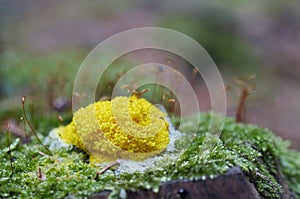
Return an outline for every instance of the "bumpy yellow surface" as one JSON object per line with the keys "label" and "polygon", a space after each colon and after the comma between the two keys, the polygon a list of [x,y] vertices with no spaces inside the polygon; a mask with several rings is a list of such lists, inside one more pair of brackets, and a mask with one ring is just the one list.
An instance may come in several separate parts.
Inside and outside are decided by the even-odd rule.
{"label": "bumpy yellow surface", "polygon": [[59,128],[59,136],[66,142],[84,150],[90,155],[90,161],[96,163],[108,162],[120,159],[142,160],[157,154],[164,150],[167,146],[169,142],[168,124],[165,120],[166,115],[146,100],[135,96],[129,97],[117,97],[110,101],[104,101],[96,102],[75,112],[72,122],[67,126]]}

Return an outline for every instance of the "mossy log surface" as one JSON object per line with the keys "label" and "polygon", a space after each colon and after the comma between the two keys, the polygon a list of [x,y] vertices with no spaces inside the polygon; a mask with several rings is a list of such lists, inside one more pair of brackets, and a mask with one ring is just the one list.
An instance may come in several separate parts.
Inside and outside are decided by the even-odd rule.
{"label": "mossy log surface", "polygon": [[[259,194],[252,183],[250,183],[242,171],[237,167],[231,168],[224,174],[212,179],[201,180],[175,180],[167,182],[161,184],[158,193],[148,190],[143,189],[135,191],[128,191],[126,194],[127,197],[133,199],[147,199],[170,198],[187,198],[189,199],[206,198],[222,199],[225,198],[238,199],[243,198],[254,199],[258,199],[260,198]],[[89,199],[105,199],[109,197],[110,191],[105,191],[100,193],[92,195]]]}
{"label": "mossy log surface", "polygon": [[[124,191],[128,197],[133,197],[137,190],[149,190],[154,193],[161,193],[163,189],[162,185],[170,186],[169,182],[187,182],[191,181],[203,183],[211,183],[211,186],[219,186],[215,179],[221,178],[230,168],[239,167],[248,181],[252,183],[260,198],[285,198],[289,196],[300,198],[300,156],[299,152],[288,149],[289,143],[276,136],[268,130],[256,126],[237,123],[231,118],[226,118],[225,125],[220,137],[214,135],[208,132],[208,126],[212,114],[207,114],[201,114],[199,126],[195,125],[194,118],[187,118],[183,119],[185,136],[176,142],[176,146],[178,158],[174,159],[169,158],[172,154],[165,153],[165,158],[158,161],[153,166],[144,172],[126,173],[117,173],[113,169],[107,171],[96,178],[96,174],[101,168],[89,164],[87,155],[74,147],[52,151],[53,156],[43,155],[43,147],[32,141],[27,144],[21,144],[18,139],[13,140],[10,147],[13,160],[14,174],[12,174],[8,151],[8,147],[3,147],[0,152],[1,163],[0,168],[0,198],[85,198],[107,190],[110,198],[124,197]],[[0,146],[6,146],[6,137],[2,137]],[[178,125],[178,119],[172,118],[174,125]],[[208,145],[214,143],[213,147],[206,151]],[[42,140],[42,133],[42,129],[38,129]],[[177,194],[177,188],[170,193]],[[192,134],[188,132],[195,132],[196,128],[196,133]]]}

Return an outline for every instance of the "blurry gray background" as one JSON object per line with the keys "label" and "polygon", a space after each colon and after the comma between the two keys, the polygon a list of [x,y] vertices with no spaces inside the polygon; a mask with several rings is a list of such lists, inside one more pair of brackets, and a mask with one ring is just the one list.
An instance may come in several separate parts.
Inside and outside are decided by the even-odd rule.
{"label": "blurry gray background", "polygon": [[[20,106],[19,99],[21,95],[29,95],[43,103],[51,103],[55,98],[69,96],[72,88],[72,81],[81,62],[88,52],[100,42],[112,35],[131,28],[147,26],[156,26],[170,28],[184,33],[198,41],[208,52],[215,61],[221,72],[227,85],[231,85],[235,76],[246,76],[252,73],[257,75],[255,82],[257,88],[247,101],[246,122],[253,123],[269,128],[281,136],[292,141],[292,147],[300,149],[300,33],[300,2],[288,0],[284,1],[274,0],[258,1],[208,1],[145,1],[91,1],[69,0],[56,1],[38,0],[0,0],[0,106],[2,113],[1,119],[7,119],[9,111]],[[238,100],[237,92],[228,90],[228,115],[234,115]],[[202,110],[209,110],[209,103],[205,102],[208,98],[207,93],[202,95]],[[61,68],[68,72],[60,72]]]}

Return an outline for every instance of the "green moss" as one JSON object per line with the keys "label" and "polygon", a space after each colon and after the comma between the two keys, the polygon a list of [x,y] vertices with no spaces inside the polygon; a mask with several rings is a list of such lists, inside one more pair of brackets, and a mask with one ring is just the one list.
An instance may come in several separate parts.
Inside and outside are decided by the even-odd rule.
{"label": "green moss", "polygon": [[[126,173],[119,174],[110,170],[96,178],[96,172],[101,169],[87,163],[87,155],[75,148],[52,151],[55,155],[50,157],[41,155],[38,151],[43,151],[42,147],[33,143],[26,145],[22,145],[16,140],[12,145],[12,155],[14,159],[13,165],[16,172],[12,176],[7,148],[3,147],[0,154],[1,163],[0,170],[0,198],[22,198],[61,198],[69,196],[76,198],[86,197],[94,193],[106,190],[112,191],[111,197],[117,197],[120,190],[134,190],[142,188],[151,189],[157,192],[161,182],[178,179],[201,179],[212,178],[225,172],[229,168],[233,166],[240,166],[251,182],[253,182],[263,198],[279,198],[283,188],[277,181],[278,165],[287,178],[290,188],[295,192],[297,197],[300,198],[300,156],[299,152],[288,150],[288,143],[275,136],[270,131],[255,126],[236,123],[230,118],[226,119],[224,129],[220,137],[207,133],[207,129],[210,119],[210,114],[202,114],[199,127],[190,124],[193,118],[186,118],[183,122],[190,125],[185,125],[186,136],[176,142],[177,152],[180,156],[176,159],[172,159],[166,151],[165,158],[155,163],[153,167],[144,172]],[[38,174],[39,167],[47,179],[39,179]],[[198,129],[195,136],[187,132]],[[178,119],[173,118],[174,123],[178,125]],[[7,138],[3,136],[2,140]]]}

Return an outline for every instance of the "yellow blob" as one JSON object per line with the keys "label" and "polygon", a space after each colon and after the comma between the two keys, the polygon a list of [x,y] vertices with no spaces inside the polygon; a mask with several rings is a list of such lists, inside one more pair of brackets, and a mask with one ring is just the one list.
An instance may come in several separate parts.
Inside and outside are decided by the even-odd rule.
{"label": "yellow blob", "polygon": [[166,114],[162,112],[145,99],[132,96],[130,97],[117,97],[110,101],[104,101],[96,102],[75,112],[72,122],[67,126],[59,128],[59,135],[66,143],[74,145],[79,148],[85,150],[90,156],[90,162],[98,163],[114,161],[118,159],[129,159],[138,161],[156,155],[165,149],[169,142],[168,124],[165,120]]}

